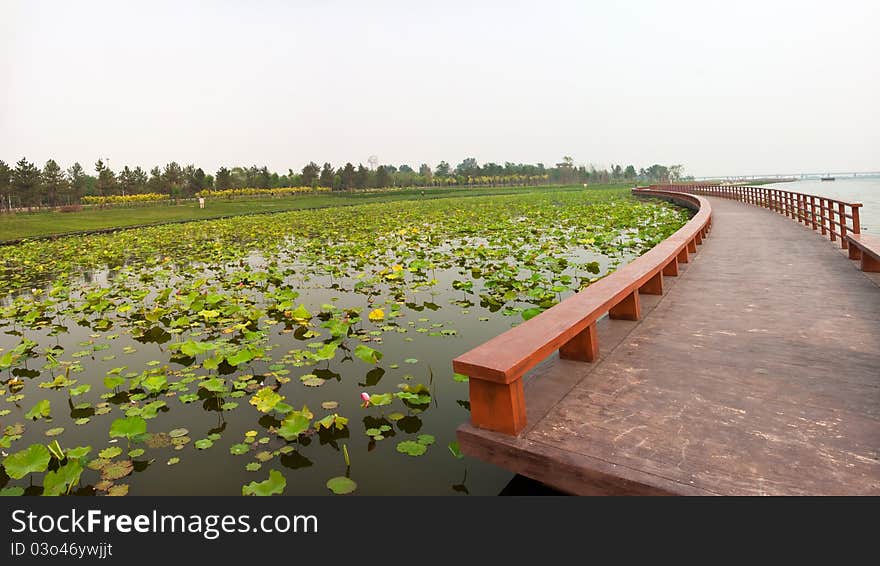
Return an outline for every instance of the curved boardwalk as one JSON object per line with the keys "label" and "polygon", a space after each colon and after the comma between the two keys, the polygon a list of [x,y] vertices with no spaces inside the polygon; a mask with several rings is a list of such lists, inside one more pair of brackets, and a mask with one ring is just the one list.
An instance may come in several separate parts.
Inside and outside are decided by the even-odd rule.
{"label": "curved boardwalk", "polygon": [[599,363],[585,364],[552,357],[528,376],[525,387],[529,425],[520,436],[508,436],[463,425],[458,434],[464,452],[573,493],[784,494],[880,494],[880,289],[876,276],[863,273],[837,247],[801,225],[767,209],[713,197],[713,231],[677,278],[667,278],[668,292],[660,297],[643,296],[644,319],[636,322],[603,319],[599,325],[602,348]]}

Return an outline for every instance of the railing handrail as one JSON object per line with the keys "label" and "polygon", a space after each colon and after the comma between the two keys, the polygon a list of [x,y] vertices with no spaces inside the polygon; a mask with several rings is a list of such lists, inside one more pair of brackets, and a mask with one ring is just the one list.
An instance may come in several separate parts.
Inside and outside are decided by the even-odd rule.
{"label": "railing handrail", "polygon": [[633,189],[634,195],[663,197],[685,204],[698,211],[683,227],[638,258],[535,317],[489,340],[453,360],[454,372],[469,376],[471,420],[475,426],[515,435],[525,427],[526,421],[522,376],[558,349],[562,358],[593,362],[598,357],[596,321],[607,313],[612,318],[635,320],[640,318],[639,293],[662,294],[664,275],[678,275],[678,262],[688,262],[688,253],[696,253],[696,247],[708,233],[711,226],[711,206],[706,198],[676,191],[642,189]]}
{"label": "railing handrail", "polygon": [[650,185],[648,189],[656,188],[659,189],[664,189],[668,187],[695,188],[712,187],[762,189],[768,189],[793,194],[818,198],[853,207],[862,207],[863,203],[857,201],[853,202],[836,199],[832,197],[808,193],[804,193],[771,187],[764,185],[735,185],[713,184],[704,184],[700,183],[690,184],[674,183],[676,184],[662,184]]}
{"label": "railing handrail", "polygon": [[774,187],[764,186],[701,184],[667,184],[665,185],[652,185],[648,190],[658,190],[670,192],[684,192],[696,194],[704,194],[737,200],[769,209],[801,222],[828,237],[833,242],[839,239],[841,248],[848,249],[847,234],[859,234],[861,230],[859,212],[862,203],[845,201],[825,196],[797,192]]}

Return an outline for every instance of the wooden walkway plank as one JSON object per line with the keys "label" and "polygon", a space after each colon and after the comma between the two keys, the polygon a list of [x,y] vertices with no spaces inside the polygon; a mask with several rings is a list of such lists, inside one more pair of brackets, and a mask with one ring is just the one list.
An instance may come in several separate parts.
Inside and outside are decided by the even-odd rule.
{"label": "wooden walkway plank", "polygon": [[520,436],[509,436],[464,425],[458,431],[463,451],[571,493],[786,494],[880,494],[880,287],[832,244],[810,228],[769,210],[720,198],[711,198],[714,228],[679,276],[666,279],[663,297],[643,297],[643,321],[599,320],[600,345],[607,343],[614,349],[600,348],[600,360],[594,365],[551,358],[525,377],[529,425]]}

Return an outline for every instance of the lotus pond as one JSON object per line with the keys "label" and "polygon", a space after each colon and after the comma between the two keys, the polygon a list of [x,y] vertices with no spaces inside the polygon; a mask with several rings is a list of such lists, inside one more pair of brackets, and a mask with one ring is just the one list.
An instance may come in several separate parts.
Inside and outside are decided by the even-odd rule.
{"label": "lotus pond", "polygon": [[647,250],[680,227],[690,213],[665,203],[636,201],[619,190],[582,190],[377,204],[200,222],[0,247],[0,447],[2,451],[1,494],[145,495],[150,494],[497,494],[511,478],[510,473],[462,456],[455,441],[455,427],[469,418],[467,377],[452,374],[452,358],[546,309]]}

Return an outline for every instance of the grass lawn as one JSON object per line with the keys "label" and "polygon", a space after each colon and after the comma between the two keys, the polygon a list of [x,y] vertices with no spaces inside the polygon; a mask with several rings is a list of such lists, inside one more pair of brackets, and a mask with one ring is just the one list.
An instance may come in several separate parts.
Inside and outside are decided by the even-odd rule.
{"label": "grass lawn", "polygon": [[[584,189],[581,185],[564,187],[532,187],[510,188],[491,187],[466,189],[456,188],[410,189],[371,193],[343,193],[304,195],[274,198],[243,198],[235,200],[208,200],[205,209],[199,209],[197,201],[186,201],[178,205],[152,205],[124,208],[87,209],[79,212],[63,213],[55,211],[46,211],[30,213],[0,214],[0,241],[12,240],[96,230],[260,213],[275,212],[299,209],[354,205],[372,202],[502,194],[515,194],[549,190],[575,191]],[[588,190],[595,188],[619,188],[622,195],[627,194],[631,184],[593,185]]]}

